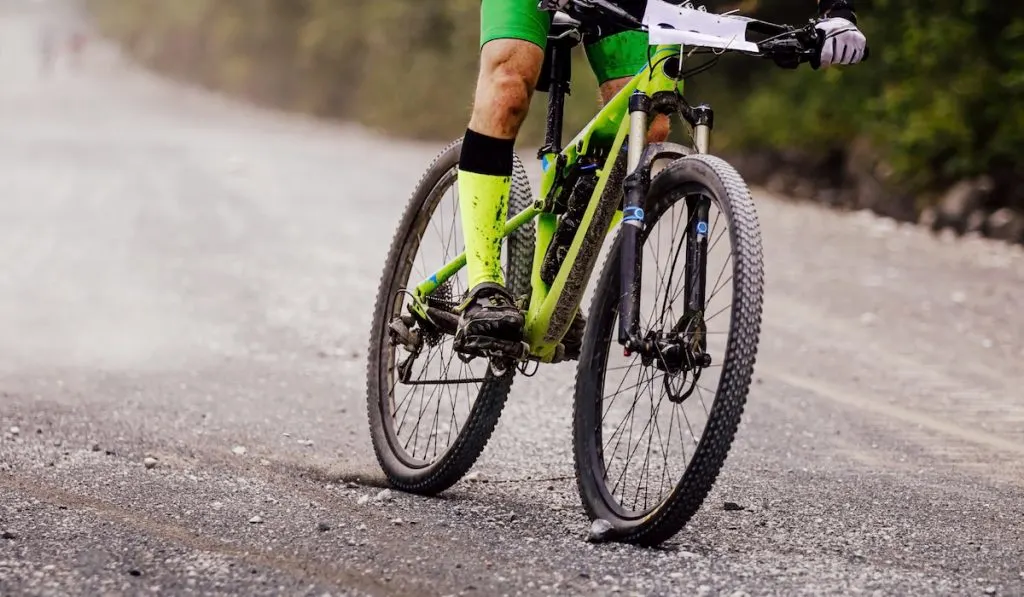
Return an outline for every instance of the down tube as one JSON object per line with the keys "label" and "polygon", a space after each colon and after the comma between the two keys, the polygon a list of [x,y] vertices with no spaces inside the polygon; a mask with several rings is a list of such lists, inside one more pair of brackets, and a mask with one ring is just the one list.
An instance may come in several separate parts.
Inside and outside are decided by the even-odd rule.
{"label": "down tube", "polygon": [[[628,83],[566,146],[560,153],[565,167],[559,172],[557,155],[553,153],[543,156],[544,170],[541,183],[541,197],[550,197],[552,190],[559,181],[559,176],[574,165],[581,155],[586,155],[598,147],[608,148],[614,141],[628,108],[629,97],[641,80],[639,76]],[[531,283],[532,291],[527,318],[527,338],[538,338],[544,335],[550,322],[550,313],[542,314],[539,307],[548,303],[549,296],[554,288],[542,280],[541,267],[557,226],[558,216],[551,213],[542,213],[537,221],[537,242]],[[541,345],[531,340],[531,353],[541,357],[552,356],[554,349],[549,342],[546,350],[539,350]],[[585,218],[579,229],[586,230],[589,218]],[[600,178],[607,178],[607,166],[600,174]]]}
{"label": "down tube", "polygon": [[[443,266],[428,278],[416,286],[414,293],[419,300],[423,300],[463,268],[467,262],[466,253],[463,252],[450,262]],[[530,206],[506,222],[503,237],[506,237],[535,218],[540,214],[540,210],[534,206]]]}
{"label": "down tube", "polygon": [[[542,302],[531,302],[527,316],[526,335],[532,354],[546,361],[554,357],[558,346],[570,323],[585,289],[609,222],[613,219],[614,213],[607,214],[607,218],[603,220],[598,231],[594,221],[600,209],[608,209],[607,185],[612,178],[611,172],[623,146],[629,128],[624,109],[619,115],[618,132],[615,136],[595,191],[583,217],[583,221],[571,244],[567,255],[549,291]],[[611,206],[612,211],[617,210],[618,206]],[[594,234],[599,234],[601,238],[594,238]],[[585,245],[589,251],[583,251]]]}
{"label": "down tube", "polygon": [[[594,262],[576,264],[577,259],[585,259],[593,252],[596,259],[596,249],[589,244],[602,242],[592,239],[591,228],[600,203],[619,195],[606,196],[606,187],[609,182],[611,168],[622,148],[629,131],[628,108],[629,98],[635,91],[650,96],[663,92],[674,92],[680,89],[681,82],[666,75],[663,67],[671,57],[679,55],[680,46],[658,46],[650,62],[657,67],[653,72],[647,66],[612,100],[595,120],[573,143],[589,144],[593,127],[600,123],[604,131],[617,131],[604,170],[587,209],[584,220],[571,245],[565,261],[549,291],[540,302],[536,286],[527,319],[526,335],[533,354],[545,360],[552,357],[571,320],[571,317],[555,317],[555,313],[566,314],[570,303],[574,313],[593,269]],[[611,220],[611,225],[601,231],[602,235],[611,231],[621,220],[621,211],[617,210]],[[595,249],[586,256],[580,255],[585,245]],[[571,275],[574,282],[568,283]]]}

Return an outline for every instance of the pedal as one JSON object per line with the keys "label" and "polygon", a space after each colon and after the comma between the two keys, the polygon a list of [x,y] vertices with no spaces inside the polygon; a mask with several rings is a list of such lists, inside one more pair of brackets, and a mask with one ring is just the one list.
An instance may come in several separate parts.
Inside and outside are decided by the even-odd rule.
{"label": "pedal", "polygon": [[457,337],[455,347],[461,358],[466,356],[470,358],[479,357],[490,359],[509,360],[517,362],[525,360],[529,353],[529,346],[526,342],[505,340],[483,336],[468,336],[460,338]]}

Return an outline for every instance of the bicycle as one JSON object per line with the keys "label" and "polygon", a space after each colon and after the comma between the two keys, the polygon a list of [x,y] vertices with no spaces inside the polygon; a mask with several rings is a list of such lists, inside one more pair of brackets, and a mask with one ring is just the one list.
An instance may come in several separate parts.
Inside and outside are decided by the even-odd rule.
{"label": "bicycle", "polygon": [[[654,546],[674,535],[697,512],[721,470],[738,427],[752,378],[760,331],[764,280],[760,231],[754,204],[744,180],[727,162],[708,153],[715,115],[709,105],[690,106],[682,93],[683,81],[699,69],[687,68],[688,58],[707,49],[684,50],[679,43],[652,45],[647,66],[566,145],[562,145],[563,105],[569,82],[569,51],[583,39],[588,16],[602,11],[640,29],[645,26],[603,0],[573,0],[568,13],[556,13],[549,37],[547,130],[539,156],[543,171],[538,198],[534,200],[522,163],[516,158],[503,253],[507,285],[526,314],[525,343],[512,349],[480,355],[457,353],[451,346],[465,289],[456,197],[444,200],[456,181],[461,142],[451,143],[434,159],[415,190],[393,239],[378,294],[369,349],[367,405],[375,455],[391,484],[402,491],[434,495],[462,480],[486,445],[504,407],[516,370],[529,376],[541,365],[567,359],[562,340],[578,309],[602,248],[611,237],[611,249],[599,276],[578,361],[573,418],[573,441],[577,486],[588,517],[611,522],[609,539]],[[800,28],[749,19],[744,27],[764,39],[742,51],[791,67],[816,60],[824,41],[811,23]],[[692,145],[645,142],[651,114],[678,114],[690,126]],[[440,237],[440,260],[426,260],[421,249],[431,228]],[[724,240],[733,248],[722,258],[711,254]],[[616,405],[627,414],[620,421],[608,420]],[[695,426],[685,410],[689,405],[704,422]],[[652,174],[654,162],[672,160],[660,173]],[[647,415],[642,427],[625,418]],[[642,460],[645,469],[634,473],[626,469]],[[445,223],[445,205],[451,206],[451,226]],[[647,470],[654,460],[661,464],[659,474]],[[621,348],[621,357],[611,349],[613,336]],[[640,296],[654,288],[653,302]],[[458,407],[464,393],[469,404]]]}

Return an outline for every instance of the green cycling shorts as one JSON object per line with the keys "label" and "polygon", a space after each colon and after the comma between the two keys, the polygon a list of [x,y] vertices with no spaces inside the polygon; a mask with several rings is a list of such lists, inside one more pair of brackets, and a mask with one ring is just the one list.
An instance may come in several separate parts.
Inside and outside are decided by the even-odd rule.
{"label": "green cycling shorts", "polygon": [[[481,0],[481,45],[496,39],[517,39],[533,43],[545,49],[552,13],[538,11],[538,0]],[[637,74],[648,62],[648,41],[646,33],[638,31],[624,31],[613,26],[602,27],[602,35],[596,38],[584,40],[585,49],[591,66],[600,83]],[[634,0],[638,10],[642,11],[642,2]]]}

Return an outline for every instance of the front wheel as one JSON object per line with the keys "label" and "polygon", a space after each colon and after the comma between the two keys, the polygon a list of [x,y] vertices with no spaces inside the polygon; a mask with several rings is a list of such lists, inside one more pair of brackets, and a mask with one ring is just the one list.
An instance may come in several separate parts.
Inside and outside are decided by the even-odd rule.
{"label": "front wheel", "polygon": [[[704,154],[677,159],[653,179],[646,200],[641,284],[641,336],[652,339],[683,338],[702,358],[674,360],[659,354],[626,356],[616,341],[620,278],[619,239],[615,244],[600,277],[578,366],[574,415],[574,447],[578,488],[588,516],[612,523],[611,539],[645,545],[659,544],[676,534],[701,506],[722,467],[738,427],[752,376],[760,329],[763,289],[762,249],[757,216],[749,190],[737,172],[723,160]],[[696,260],[706,286],[701,306],[687,300]],[[687,250],[689,235],[705,233],[706,258]],[[706,225],[694,225],[697,204],[706,206]]]}

